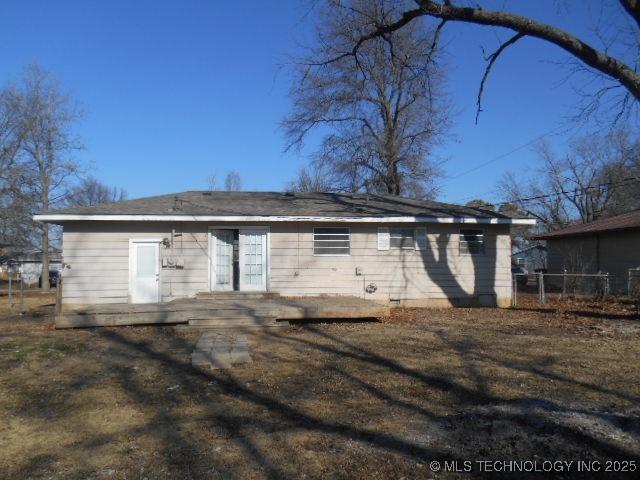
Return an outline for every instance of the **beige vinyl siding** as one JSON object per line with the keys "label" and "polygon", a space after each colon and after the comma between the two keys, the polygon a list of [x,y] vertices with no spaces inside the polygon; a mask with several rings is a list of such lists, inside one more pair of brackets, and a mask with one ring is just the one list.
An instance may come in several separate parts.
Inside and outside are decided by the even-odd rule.
{"label": "beige vinyl siding", "polygon": [[[494,296],[506,303],[511,295],[509,225],[489,225],[481,227],[485,235],[485,253],[480,255],[460,255],[458,233],[461,225],[451,224],[420,224],[415,228],[426,228],[426,246],[423,250],[401,249],[378,250],[378,224],[341,224],[350,228],[350,255],[337,256],[313,255],[313,226],[337,226],[339,225],[312,223],[274,223],[270,226],[269,289],[284,295],[351,295],[379,300],[399,299],[404,300],[470,298],[480,295]],[[161,301],[167,301],[209,289],[208,230],[211,225],[193,222],[179,224],[132,222],[70,222],[64,226],[63,245],[64,262],[71,267],[63,271],[63,297],[66,304],[107,303],[123,303],[129,301],[129,239],[170,237],[172,227],[184,235],[175,238],[173,255],[184,259],[184,269],[160,269]],[[172,254],[166,247],[160,246],[160,258]],[[377,289],[373,294],[366,293],[364,288],[373,283]],[[356,275],[356,267],[364,274]]]}
{"label": "beige vinyl siding", "polygon": [[[123,223],[103,222],[76,222],[65,224],[63,232],[63,262],[70,267],[63,270],[63,301],[68,304],[113,303],[127,303],[129,299],[129,244],[131,239],[155,239],[170,238],[172,226],[182,237],[175,237],[173,255],[184,258],[184,269],[160,268],[160,292],[162,301],[168,301],[175,298],[192,295],[196,292],[208,290],[208,237],[202,226],[195,224],[170,225],[158,223],[147,224],[140,222]],[[160,247],[160,259],[172,255],[169,249]]]}
{"label": "beige vinyl siding", "polygon": [[[313,224],[281,224],[272,226],[271,245],[271,289],[284,294],[295,295],[343,294],[363,296],[380,300],[466,297],[480,294],[495,295],[499,298],[510,298],[511,292],[509,226],[488,226],[482,229],[486,237],[485,253],[481,255],[459,255],[458,226],[449,224],[426,224],[427,242],[425,250],[401,249],[378,250],[378,224],[351,224],[351,254],[347,256],[313,256]],[[365,294],[365,287],[372,283],[376,284],[377,290],[374,294]],[[356,268],[360,268],[364,275],[356,276]]]}

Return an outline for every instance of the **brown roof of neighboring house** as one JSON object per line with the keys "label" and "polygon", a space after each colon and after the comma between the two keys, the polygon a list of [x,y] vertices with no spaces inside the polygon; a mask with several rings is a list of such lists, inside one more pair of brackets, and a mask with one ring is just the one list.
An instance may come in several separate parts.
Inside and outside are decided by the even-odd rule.
{"label": "brown roof of neighboring house", "polygon": [[582,236],[604,232],[613,231],[636,228],[640,228],[640,209],[616,216],[598,220],[584,224],[574,225],[558,230],[536,236],[535,238],[542,240],[552,239],[561,237]]}

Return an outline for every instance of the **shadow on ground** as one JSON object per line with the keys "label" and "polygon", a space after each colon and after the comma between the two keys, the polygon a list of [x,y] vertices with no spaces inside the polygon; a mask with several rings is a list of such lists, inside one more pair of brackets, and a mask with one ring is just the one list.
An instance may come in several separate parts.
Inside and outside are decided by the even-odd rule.
{"label": "shadow on ground", "polygon": [[371,323],[329,325],[307,322],[294,328],[252,329],[246,334],[253,347],[254,364],[216,371],[192,368],[189,355],[197,338],[166,327],[103,328],[49,333],[57,341],[82,341],[88,348],[18,362],[3,358],[2,386],[11,393],[0,401],[3,414],[11,419],[4,429],[5,440],[21,439],[22,444],[3,449],[3,476],[22,478],[51,475],[67,478],[109,477],[192,478],[263,477],[412,477],[429,475],[429,461],[497,459],[637,459],[640,454],[638,372],[624,384],[610,363],[638,350],[637,342],[617,345],[617,355],[577,338],[522,338],[515,333],[499,334],[474,324],[454,325],[426,321],[414,327]]}

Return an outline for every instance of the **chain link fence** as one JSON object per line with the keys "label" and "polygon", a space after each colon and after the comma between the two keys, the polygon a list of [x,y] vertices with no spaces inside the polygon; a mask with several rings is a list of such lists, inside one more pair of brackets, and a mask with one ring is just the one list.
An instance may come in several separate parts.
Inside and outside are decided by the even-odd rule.
{"label": "chain link fence", "polygon": [[[608,274],[577,274],[565,272],[557,274],[543,273],[536,273],[531,275],[519,274],[513,274],[512,291],[512,305],[517,306],[522,295],[529,297],[535,296],[539,304],[544,304],[551,300],[560,300],[569,298],[604,299],[610,296],[613,277]],[[640,287],[640,275],[636,286]]]}
{"label": "chain link fence", "polygon": [[[9,269],[8,271],[0,272],[0,306],[9,308],[9,311],[24,311],[25,307],[25,297],[32,297],[41,293],[41,285],[39,280],[33,282],[33,279],[25,279],[17,269]],[[58,275],[50,276],[50,290],[44,294],[55,294],[56,307],[55,308],[56,314],[60,309],[60,300],[62,284],[62,278]]]}
{"label": "chain link fence", "polygon": [[29,288],[21,279],[19,274],[9,271],[0,276],[0,298],[6,301],[6,303],[10,309],[17,307],[23,308],[24,304],[24,299],[25,289]]}

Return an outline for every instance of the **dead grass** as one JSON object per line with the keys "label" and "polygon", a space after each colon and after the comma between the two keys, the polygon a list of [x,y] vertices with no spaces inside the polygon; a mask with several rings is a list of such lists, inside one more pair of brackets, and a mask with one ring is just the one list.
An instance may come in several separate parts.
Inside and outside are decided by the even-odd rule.
{"label": "dead grass", "polygon": [[40,307],[53,306],[55,303],[55,293],[53,292],[44,294],[39,291],[25,291],[23,300],[21,303],[19,292],[15,292],[12,296],[12,301],[10,306],[8,293],[0,293],[0,323],[4,317],[22,313],[20,312],[32,312]]}
{"label": "dead grass", "polygon": [[428,471],[433,459],[628,459],[640,457],[640,373],[636,365],[640,354],[640,322],[633,312],[623,318],[572,308],[580,314],[528,307],[518,310],[474,309],[436,310],[400,309],[379,323],[304,324],[287,329],[265,329],[246,332],[255,362],[224,371],[194,370],[188,360],[197,335],[176,333],[172,328],[132,327],[53,331],[46,316],[0,318],[0,419],[0,478],[376,478],[467,478],[466,474]]}

